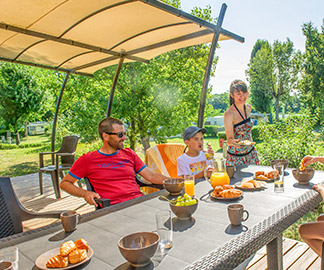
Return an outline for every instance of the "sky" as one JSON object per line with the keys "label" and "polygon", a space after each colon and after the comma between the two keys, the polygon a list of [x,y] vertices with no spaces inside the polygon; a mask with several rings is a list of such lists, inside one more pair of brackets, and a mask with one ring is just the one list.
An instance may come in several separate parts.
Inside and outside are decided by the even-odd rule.
{"label": "sky", "polygon": [[324,0],[273,0],[269,1],[265,0],[226,0],[222,1],[216,0],[181,0],[181,9],[189,13],[194,6],[204,8],[210,4],[213,17],[218,17],[222,5],[224,2],[227,6],[222,28],[234,33],[245,38],[245,42],[242,43],[232,40],[223,41],[219,42],[220,48],[216,49],[215,55],[219,57],[218,63],[216,67],[215,76],[210,78],[210,83],[213,87],[212,93],[220,94],[228,91],[231,82],[235,79],[241,79],[248,83],[246,78],[245,71],[248,67],[251,52],[255,43],[259,39],[268,40],[272,45],[275,40],[283,42],[289,38],[294,44],[294,48],[303,52],[305,51],[305,37],[302,32],[302,24],[310,22],[320,31],[323,24],[324,14]]}

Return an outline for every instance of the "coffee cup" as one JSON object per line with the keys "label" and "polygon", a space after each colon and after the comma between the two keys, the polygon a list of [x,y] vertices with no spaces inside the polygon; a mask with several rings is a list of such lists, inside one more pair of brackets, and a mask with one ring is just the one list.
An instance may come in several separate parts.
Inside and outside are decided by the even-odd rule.
{"label": "coffee cup", "polygon": [[13,266],[12,262],[6,261],[1,261],[0,264],[0,270],[12,270],[14,269]]}
{"label": "coffee cup", "polygon": [[[248,211],[246,210],[244,210],[244,208],[242,204],[232,204],[228,206],[228,214],[230,221],[232,225],[237,226],[241,225],[242,221],[246,221],[248,219],[249,215]],[[245,212],[246,216],[244,219],[243,216]]]}
{"label": "coffee cup", "polygon": [[61,212],[60,216],[62,224],[63,227],[66,232],[70,232],[76,229],[77,224],[80,222],[81,217],[80,213],[79,215],[76,211],[66,211],[62,213]]}

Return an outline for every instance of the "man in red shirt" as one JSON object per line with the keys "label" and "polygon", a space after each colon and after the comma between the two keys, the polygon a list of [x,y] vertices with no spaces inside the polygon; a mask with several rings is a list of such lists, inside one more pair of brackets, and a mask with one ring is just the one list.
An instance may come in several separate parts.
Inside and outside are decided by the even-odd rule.
{"label": "man in red shirt", "polygon": [[[129,148],[124,148],[124,142],[126,139],[126,135],[123,123],[119,120],[111,117],[102,120],[99,124],[98,130],[103,142],[102,146],[99,150],[85,154],[78,158],[75,162],[72,167],[60,183],[60,188],[74,196],[83,197],[89,204],[97,206],[94,198],[110,198],[111,204],[115,204],[138,197],[143,195],[140,190],[135,178],[135,173],[139,174],[147,180],[155,184],[162,184],[167,177],[158,173],[154,173],[151,169],[147,167],[134,151]],[[84,190],[74,185],[76,181],[88,176],[95,192]]]}

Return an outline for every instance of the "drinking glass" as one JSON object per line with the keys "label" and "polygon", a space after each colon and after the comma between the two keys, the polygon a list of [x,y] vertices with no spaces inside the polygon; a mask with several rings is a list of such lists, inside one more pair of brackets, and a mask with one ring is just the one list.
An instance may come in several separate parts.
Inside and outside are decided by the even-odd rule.
{"label": "drinking glass", "polygon": [[203,149],[203,153],[204,152],[207,159],[208,160],[213,159],[214,156],[213,153],[208,152],[209,149],[207,148],[211,147],[209,142],[208,141],[204,141]]}
{"label": "drinking glass", "polygon": [[0,261],[8,261],[12,263],[13,265],[13,269],[16,270],[18,269],[18,248],[14,246],[9,246],[11,247],[8,247],[0,249]]}
{"label": "drinking glass", "polygon": [[284,165],[282,164],[275,164],[273,167],[275,171],[277,171],[279,175],[277,179],[275,179],[274,184],[274,191],[277,192],[284,192]]}
{"label": "drinking glass", "polygon": [[169,249],[173,246],[173,228],[171,216],[171,211],[169,210],[160,210],[156,212],[156,217],[157,233],[158,233],[160,237],[159,248],[161,252],[162,252]]}
{"label": "drinking glass", "polygon": [[195,180],[194,175],[184,175],[184,183],[185,193],[192,197],[194,197],[195,193]]}

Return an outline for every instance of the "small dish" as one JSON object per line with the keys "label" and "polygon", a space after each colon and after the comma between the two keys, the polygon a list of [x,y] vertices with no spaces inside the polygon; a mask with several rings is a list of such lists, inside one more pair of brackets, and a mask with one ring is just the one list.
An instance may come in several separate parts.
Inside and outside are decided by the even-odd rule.
{"label": "small dish", "polygon": [[[54,269],[54,268],[51,268],[46,267],[46,264],[48,260],[52,257],[57,255],[60,254],[60,247],[58,247],[51,250],[47,251],[42,254],[36,259],[35,264],[38,268],[43,270]],[[94,252],[90,246],[87,252],[87,258],[84,260],[78,263],[74,264],[70,264],[66,267],[59,268],[55,268],[55,269],[65,270],[67,269],[71,269],[83,264],[88,261],[90,260],[94,253]]]}
{"label": "small dish", "polygon": [[184,179],[180,178],[169,178],[165,180],[164,179],[163,184],[164,188],[172,195],[179,195],[182,190],[184,186]]}
{"label": "small dish", "polygon": [[292,173],[294,177],[298,182],[301,185],[309,185],[309,181],[313,178],[315,172],[314,169],[307,168],[303,171],[298,170],[300,169],[294,169],[293,168]]}
{"label": "small dish", "polygon": [[[244,187],[240,186],[243,184],[241,183],[237,185],[235,185],[235,188],[245,191],[256,191],[265,189],[266,185],[266,182],[262,181],[256,181],[261,185],[258,187],[252,187],[254,188],[250,187],[252,188],[248,187]],[[255,181],[257,180],[252,180]],[[247,182],[249,182],[248,180]]]}

